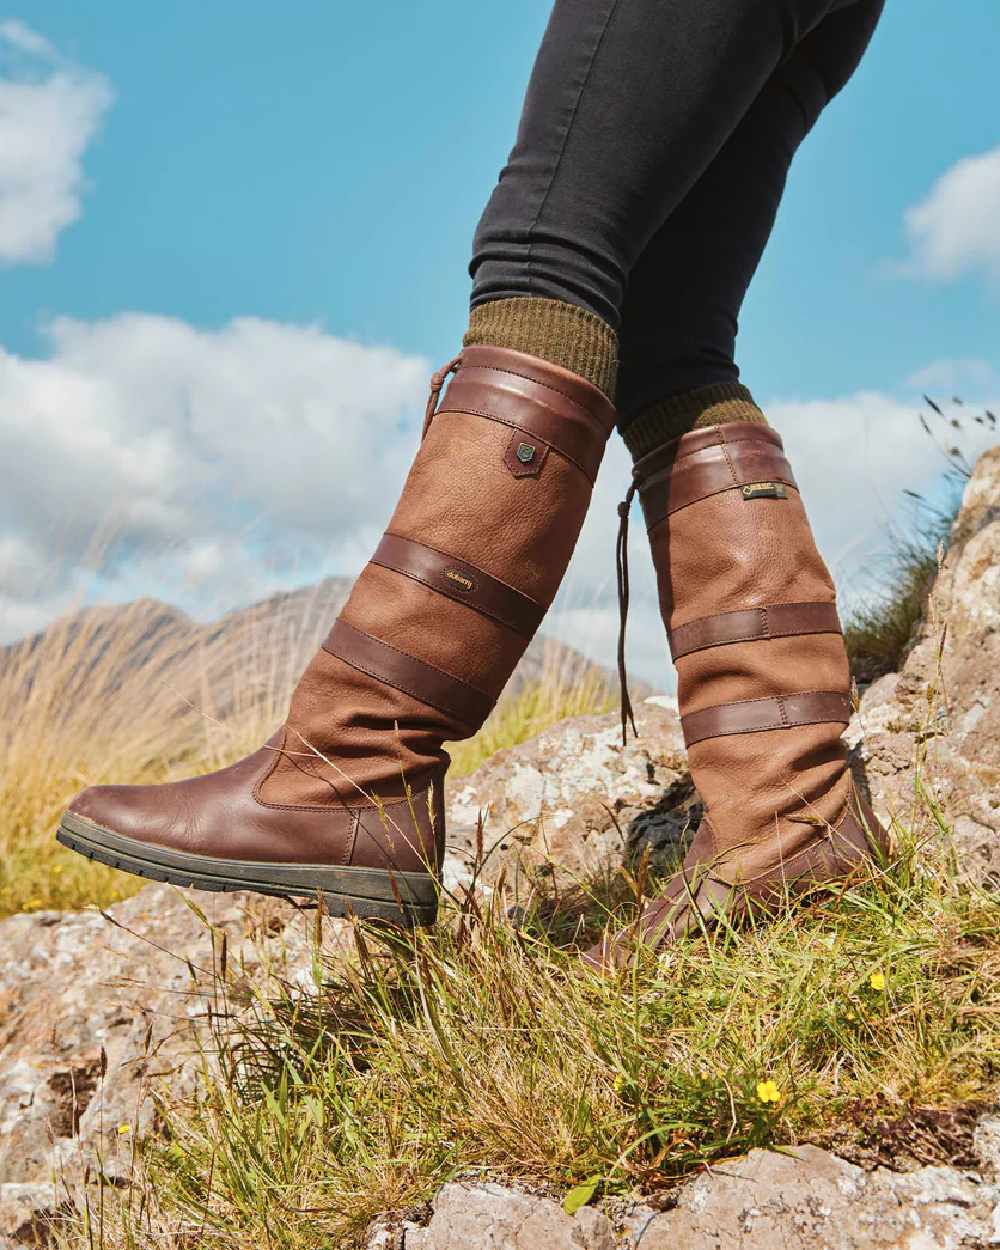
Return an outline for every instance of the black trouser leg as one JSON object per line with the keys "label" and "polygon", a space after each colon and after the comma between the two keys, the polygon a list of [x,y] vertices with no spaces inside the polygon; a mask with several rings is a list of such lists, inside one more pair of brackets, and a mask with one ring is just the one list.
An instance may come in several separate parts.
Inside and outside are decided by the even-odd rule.
{"label": "black trouser leg", "polygon": [[617,398],[623,426],[652,402],[705,385],[739,380],[734,351],[740,307],[769,238],[794,152],[827,103],[848,81],[868,44],[883,7],[883,0],[863,0],[827,17],[800,44],[772,76],[714,160],[650,242],[630,275],[620,331],[620,357]]}
{"label": "black trouser leg", "polygon": [[557,0],[533,71],[514,148],[477,229],[471,270],[474,280],[472,304],[519,296],[545,296],[578,305],[619,327],[627,282],[640,256],[703,175],[779,67],[844,0]]}

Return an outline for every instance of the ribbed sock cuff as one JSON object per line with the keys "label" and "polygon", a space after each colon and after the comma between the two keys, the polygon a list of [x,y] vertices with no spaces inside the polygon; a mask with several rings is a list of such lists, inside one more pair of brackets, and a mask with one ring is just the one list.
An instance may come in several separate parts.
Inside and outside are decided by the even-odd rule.
{"label": "ribbed sock cuff", "polygon": [[617,335],[607,323],[586,309],[559,300],[531,297],[518,297],[489,301],[471,309],[469,328],[463,340],[465,346],[487,345],[525,352],[565,368],[586,379],[613,401],[617,371]]}
{"label": "ribbed sock cuff", "polygon": [[734,421],[750,422],[767,425],[767,419],[746,387],[737,383],[715,383],[661,399],[643,410],[622,432],[623,440],[635,461],[664,444],[692,430]]}

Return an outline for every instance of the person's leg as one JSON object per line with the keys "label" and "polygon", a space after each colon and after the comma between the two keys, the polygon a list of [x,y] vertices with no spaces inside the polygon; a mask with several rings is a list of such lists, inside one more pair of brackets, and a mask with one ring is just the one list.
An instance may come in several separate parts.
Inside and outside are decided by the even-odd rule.
{"label": "person's leg", "polygon": [[[873,844],[885,847],[885,835],[853,786],[841,732],[850,715],[849,674],[831,578],[818,552],[780,440],[740,382],[733,355],[738,309],[769,235],[790,159],[824,104],[852,73],[877,21],[881,0],[864,0],[826,19],[776,74],[685,202],[651,242],[633,274],[623,325],[623,366],[620,386],[622,434],[636,460],[635,487],[642,501],[659,587],[661,608],[678,674],[678,701],[691,772],[706,810],[681,871],[638,920],[638,933],[660,945],[726,911],[847,876],[869,862]],[[622,959],[631,946],[628,934],[602,942],[588,957],[600,965]]]}
{"label": "person's leg", "polygon": [[559,0],[534,73],[517,148],[484,217],[477,244],[472,316],[463,352],[433,383],[434,402],[449,372],[457,371],[436,413],[430,404],[425,435],[390,525],[328,637],[296,687],[286,725],[260,751],[221,773],[165,786],[96,787],[75,799],[59,836],[82,852],[148,876],[224,889],[252,888],[274,893],[324,893],[331,910],[426,920],[433,912],[432,871],[443,850],[442,780],[448,763],[444,742],[469,736],[482,724],[551,602],[577,539],[614,414],[615,333],[626,273],[652,234],[713,157],[785,53],[827,10],[833,0],[632,0]]}
{"label": "person's leg", "polygon": [[622,316],[617,397],[621,430],[635,457],[697,425],[762,418],[741,380],[735,357],[738,317],[748,288],[770,236],[794,154],[828,102],[846,85],[868,47],[885,0],[859,0],[824,19],[778,68],[703,175],[651,241],[631,272]]}
{"label": "person's leg", "polygon": [[476,231],[470,271],[474,280],[468,344],[489,344],[530,352],[578,372],[611,395],[615,377],[614,343],[630,273],[654,235],[681,205],[781,63],[835,5],[835,0],[696,0],[665,4],[658,0],[557,0],[530,80],[516,142]]}

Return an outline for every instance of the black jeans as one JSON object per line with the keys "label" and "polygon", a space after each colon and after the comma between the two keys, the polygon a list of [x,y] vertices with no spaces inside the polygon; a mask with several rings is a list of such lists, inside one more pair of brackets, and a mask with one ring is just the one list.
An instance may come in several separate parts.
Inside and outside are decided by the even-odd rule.
{"label": "black jeans", "polygon": [[618,403],[624,425],[649,402],[699,385],[738,380],[734,349],[739,310],[772,228],[792,156],[823,108],[853,73],[874,31],[885,0],[556,0],[528,87],[516,143],[475,233],[472,304],[524,295],[561,299],[589,309],[620,331]]}

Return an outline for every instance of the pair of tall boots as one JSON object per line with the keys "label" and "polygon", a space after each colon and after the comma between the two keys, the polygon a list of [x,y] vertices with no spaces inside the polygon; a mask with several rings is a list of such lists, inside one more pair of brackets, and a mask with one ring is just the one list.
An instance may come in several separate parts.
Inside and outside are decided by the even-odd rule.
{"label": "pair of tall boots", "polygon": [[[76,796],[57,834],[72,849],[141,876],[204,888],[322,897],[329,912],[418,924],[434,921],[445,838],[444,777],[450,760],[442,744],[473,735],[486,718],[551,603],[575,546],[616,411],[602,390],[572,371],[517,350],[474,345],[433,378],[422,443],[390,524],[332,629],[293,693],[287,723],[258,751],[219,773],[160,786],[94,786]],[[808,882],[841,880],[869,857],[884,836],[852,786],[841,731],[850,714],[848,668],[830,578],[816,550],[780,440],[767,426],[736,422],[687,434],[637,463],[636,481],[650,534],[665,622],[679,673],[679,699],[692,773],[707,810],[681,872],[637,924],[644,939],[662,944],[697,922]],[[589,955],[598,965],[617,962],[630,943],[609,938]]]}

